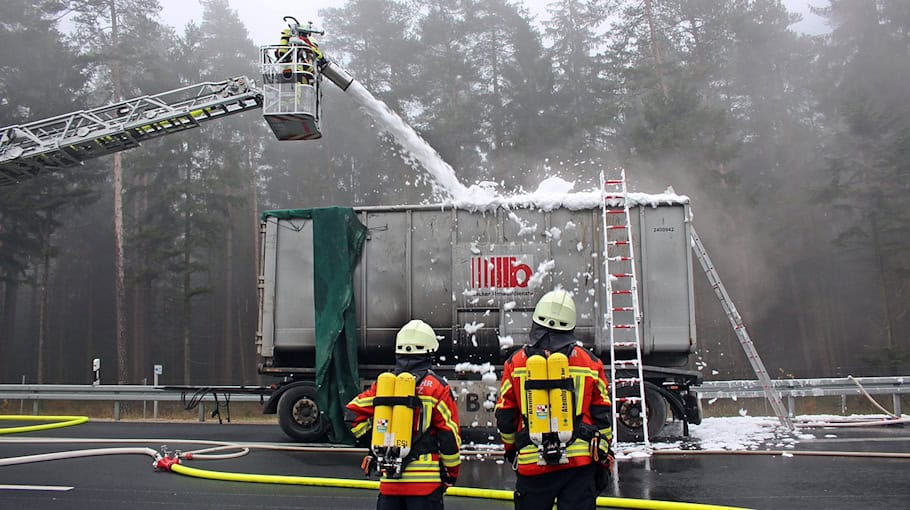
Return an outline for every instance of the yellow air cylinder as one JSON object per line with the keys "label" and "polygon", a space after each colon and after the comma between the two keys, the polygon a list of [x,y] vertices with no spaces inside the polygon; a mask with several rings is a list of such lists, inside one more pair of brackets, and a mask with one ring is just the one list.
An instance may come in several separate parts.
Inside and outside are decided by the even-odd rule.
{"label": "yellow air cylinder", "polygon": [[[566,444],[571,438],[573,430],[573,405],[571,392],[567,389],[553,388],[549,390],[549,400],[551,407],[550,428],[551,432],[557,432],[560,443]],[[567,356],[561,353],[552,353],[547,360],[548,379],[553,380],[569,379],[569,365]]]}
{"label": "yellow air cylinder", "polygon": [[[392,406],[386,405],[382,405],[374,407],[373,425],[371,443],[371,449],[376,456],[381,456],[392,444],[391,427],[391,423],[393,411]],[[379,375],[376,384],[376,397],[392,397],[395,393],[396,376],[390,372],[386,372]]]}
{"label": "yellow air cylinder", "polygon": [[[526,391],[526,407],[525,412],[528,423],[529,434],[532,442],[538,445],[542,444],[542,435],[550,431],[550,416],[548,391],[544,389],[531,389]],[[547,360],[543,356],[535,355],[529,357],[526,365],[528,372],[528,381],[543,381],[547,379]]]}
{"label": "yellow air cylinder", "polygon": [[[405,405],[394,405],[392,412],[392,422],[391,429],[393,436],[393,446],[399,449],[398,457],[403,458],[410,452],[411,446],[413,425],[414,409]],[[395,384],[395,397],[407,397],[415,395],[416,385],[416,379],[412,374],[405,372],[401,372],[397,377]]]}

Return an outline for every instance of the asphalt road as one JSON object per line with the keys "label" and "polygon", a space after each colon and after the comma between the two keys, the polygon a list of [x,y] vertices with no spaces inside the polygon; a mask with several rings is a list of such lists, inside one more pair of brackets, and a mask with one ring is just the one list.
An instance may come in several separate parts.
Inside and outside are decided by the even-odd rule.
{"label": "asphalt road", "polygon": [[[629,498],[689,502],[778,510],[881,508],[910,508],[910,460],[855,457],[832,457],[688,454],[684,455],[657,455],[648,459],[627,460],[619,463],[619,483],[605,494]],[[285,508],[366,509],[375,507],[376,493],[371,490],[217,481],[153,470],[151,457],[133,454],[57,460],[0,467],[0,509],[50,509],[243,508]],[[126,446],[194,450],[206,447],[191,440],[288,444],[277,425],[93,422],[81,426],[0,437],[0,459],[41,453]],[[362,454],[342,451],[312,452],[253,450],[249,455],[229,460],[187,461],[185,465],[214,471],[364,479],[358,467]],[[817,439],[802,438],[794,451],[910,452],[910,427],[882,427],[866,429],[839,429],[834,439],[824,431],[810,431]],[[459,486],[512,490],[515,474],[493,456],[471,456],[464,459]],[[446,497],[447,509],[511,509],[511,502],[453,497]],[[62,438],[67,442],[50,444],[35,442],[45,438]],[[105,439],[100,443],[81,443],[84,438]],[[139,443],[123,443],[127,439],[140,439]]]}

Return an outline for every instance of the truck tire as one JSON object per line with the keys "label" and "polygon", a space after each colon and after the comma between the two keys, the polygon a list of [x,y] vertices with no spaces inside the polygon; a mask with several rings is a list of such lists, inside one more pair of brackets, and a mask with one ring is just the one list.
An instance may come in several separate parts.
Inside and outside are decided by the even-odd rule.
{"label": "truck tire", "polygon": [[316,389],[310,385],[299,385],[290,388],[281,395],[278,404],[278,412],[279,424],[284,432],[293,439],[302,442],[319,442],[325,438],[328,428],[328,422],[320,410],[316,402]]}
{"label": "truck tire", "polygon": [[[639,402],[625,402],[614,405],[614,410],[617,414],[617,428],[616,432],[618,441],[629,442],[639,442],[644,440],[642,425],[641,407]],[[647,405],[648,431],[649,440],[659,434],[664,425],[667,415],[667,403],[658,390],[651,383],[645,382],[645,397]],[[626,386],[617,388],[617,397],[639,397],[639,390],[637,386]]]}

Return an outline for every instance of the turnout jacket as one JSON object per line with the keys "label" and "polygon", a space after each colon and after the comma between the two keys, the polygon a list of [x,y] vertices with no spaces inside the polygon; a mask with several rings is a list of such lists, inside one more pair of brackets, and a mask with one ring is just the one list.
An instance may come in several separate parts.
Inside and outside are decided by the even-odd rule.
{"label": "turnout jacket", "polygon": [[527,362],[530,355],[539,354],[548,356],[550,352],[527,346],[513,353],[504,365],[501,387],[495,410],[496,424],[506,451],[517,450],[517,470],[519,475],[532,476],[587,465],[592,462],[589,442],[595,428],[607,445],[612,437],[612,409],[602,361],[585,348],[578,345],[570,345],[557,350],[567,355],[569,363],[569,373],[574,386],[573,407],[575,413],[573,438],[566,448],[567,464],[538,465],[538,447],[530,441],[527,429],[527,423],[523,415],[526,403],[525,383],[528,377]]}
{"label": "turnout jacket", "polygon": [[[442,485],[441,470],[456,471],[460,465],[460,452],[461,440],[458,421],[458,411],[453,394],[447,382],[429,370],[418,371],[403,370],[399,366],[394,372],[407,371],[417,378],[416,394],[420,402],[420,408],[415,410],[412,440],[412,449],[422,453],[404,467],[401,479],[392,479],[382,476],[380,482],[380,493],[385,495],[402,496],[421,496],[430,494]],[[346,405],[347,409],[354,413],[356,417],[351,428],[353,434],[358,439],[371,433],[374,410],[373,400],[376,395],[376,382]]]}

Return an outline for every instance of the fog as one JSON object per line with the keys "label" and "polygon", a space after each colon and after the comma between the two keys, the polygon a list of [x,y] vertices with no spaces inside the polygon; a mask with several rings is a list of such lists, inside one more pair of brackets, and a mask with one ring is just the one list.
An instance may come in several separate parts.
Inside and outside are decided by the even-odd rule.
{"label": "fog", "polygon": [[[499,194],[534,191],[545,178],[560,177],[581,191],[597,188],[600,173],[627,172],[633,192],[662,193],[668,186],[691,198],[693,220],[772,377],[908,374],[910,317],[907,198],[910,110],[910,14],[903,0],[813,2],[812,30],[781,1],[553,1],[545,24],[522,6],[510,1],[355,0],[320,10],[320,48],[436,151],[464,188],[495,183]],[[346,93],[328,83],[323,93],[323,138],[305,142],[276,142],[257,110],[211,121],[201,128],[155,139],[122,153],[123,289],[117,291],[112,156],[0,187],[0,382],[89,383],[91,358],[104,358],[109,381],[140,383],[155,363],[164,363],[173,382],[236,384],[257,382],[254,339],[257,325],[258,214],[266,209],[435,203],[440,200],[438,175],[419,162]],[[118,33],[113,33],[107,0],[82,2],[75,12],[58,11],[54,3],[3,2],[0,12],[0,126],[11,126],[197,83],[242,75],[258,78],[256,44],[265,43],[226,0],[209,0],[189,25],[169,26],[156,0],[116,0]],[[699,267],[695,268],[698,363],[709,379],[749,378],[754,375],[722,310]],[[274,19],[275,42],[283,21]]]}

